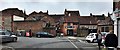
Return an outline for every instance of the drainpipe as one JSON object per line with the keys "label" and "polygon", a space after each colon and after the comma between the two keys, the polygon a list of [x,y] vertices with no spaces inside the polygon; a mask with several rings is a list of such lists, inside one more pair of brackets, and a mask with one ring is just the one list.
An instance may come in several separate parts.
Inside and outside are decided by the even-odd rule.
{"label": "drainpipe", "polygon": [[11,17],[11,31],[14,32],[14,26],[13,15]]}

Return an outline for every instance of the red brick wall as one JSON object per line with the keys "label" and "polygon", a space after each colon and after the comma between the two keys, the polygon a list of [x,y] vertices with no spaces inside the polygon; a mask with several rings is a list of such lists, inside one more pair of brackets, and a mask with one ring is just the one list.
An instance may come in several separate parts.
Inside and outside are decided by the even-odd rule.
{"label": "red brick wall", "polygon": [[[14,22],[14,32],[17,32],[17,30],[23,30],[28,31],[31,27],[32,32],[35,33],[41,31],[43,31],[43,27],[44,27],[47,21],[48,22],[52,23],[50,24],[52,25],[56,24],[55,23],[53,18],[49,17],[46,18],[41,21],[37,21],[27,22],[24,21],[20,22]],[[42,22],[45,21],[46,21],[46,22]]]}
{"label": "red brick wall", "polygon": [[41,21],[36,21],[38,22],[14,22],[14,30],[16,31],[20,29],[22,30],[26,30],[27,32],[31,27],[32,32],[35,33],[39,31],[42,31],[43,25],[44,23],[45,25],[45,23]]}
{"label": "red brick wall", "polygon": [[[63,31],[64,35],[67,35],[67,30],[66,26],[68,26],[67,23],[64,23],[62,29],[62,33]],[[69,24],[74,27],[73,30],[74,33],[78,33],[77,32],[78,25],[73,25],[73,23]]]}

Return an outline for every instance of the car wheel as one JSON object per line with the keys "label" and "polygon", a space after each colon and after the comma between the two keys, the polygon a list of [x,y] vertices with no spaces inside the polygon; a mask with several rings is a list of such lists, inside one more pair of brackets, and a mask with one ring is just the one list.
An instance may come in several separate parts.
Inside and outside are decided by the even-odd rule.
{"label": "car wheel", "polygon": [[17,38],[13,38],[13,42],[17,42]]}
{"label": "car wheel", "polygon": [[37,35],[37,37],[42,37],[39,35]]}
{"label": "car wheel", "polygon": [[89,43],[90,43],[90,40],[85,40]]}

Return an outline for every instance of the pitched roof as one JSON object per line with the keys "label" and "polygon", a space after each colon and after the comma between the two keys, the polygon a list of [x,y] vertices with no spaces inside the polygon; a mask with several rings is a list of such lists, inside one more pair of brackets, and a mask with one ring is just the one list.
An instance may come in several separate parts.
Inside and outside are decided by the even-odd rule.
{"label": "pitched roof", "polygon": [[70,16],[80,16],[79,10],[69,10],[65,9],[65,15],[68,16],[69,16],[70,13]]}
{"label": "pitched roof", "polygon": [[75,16],[68,16],[64,17],[64,22],[79,22],[77,17]]}
{"label": "pitched roof", "polygon": [[100,15],[92,15],[91,13],[91,16],[96,18],[96,20],[105,20],[105,15],[104,14]]}
{"label": "pitched roof", "polygon": [[10,15],[15,15],[23,17],[26,17],[27,16],[23,11],[18,9],[19,8],[9,8],[2,10],[2,14],[3,16]]}
{"label": "pitched roof", "polygon": [[98,26],[99,25],[112,25],[113,23],[113,22],[110,17],[106,17],[105,20],[99,20]]}
{"label": "pitched roof", "polygon": [[82,16],[78,17],[79,19],[79,21],[80,25],[84,25],[93,24],[97,24],[97,20],[93,17],[89,16]]}
{"label": "pitched roof", "polygon": [[64,18],[64,14],[51,14],[53,15],[48,15],[53,18],[55,22],[56,22],[60,21],[63,16]]}
{"label": "pitched roof", "polygon": [[40,11],[40,12],[33,11],[33,12],[29,14],[29,16],[33,16],[39,14],[40,15],[41,14],[48,15],[48,12],[44,12]]}

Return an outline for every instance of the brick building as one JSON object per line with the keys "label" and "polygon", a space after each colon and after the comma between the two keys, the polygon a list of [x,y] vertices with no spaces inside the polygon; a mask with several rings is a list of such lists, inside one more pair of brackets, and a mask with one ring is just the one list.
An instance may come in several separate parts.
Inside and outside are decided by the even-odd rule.
{"label": "brick building", "polygon": [[7,8],[9,9],[5,9],[1,11],[2,16],[1,14],[2,22],[2,27],[3,29],[7,29],[13,31],[13,15],[23,16],[27,16],[22,12],[24,11],[17,9],[19,8]]}
{"label": "brick building", "polygon": [[[86,36],[88,33],[93,32],[94,32],[99,29],[102,31],[104,31],[108,30],[112,28],[112,24],[114,23],[111,22],[111,18],[109,17],[104,16],[104,14],[102,15],[94,15],[91,13],[90,12],[90,16],[80,16],[80,14],[79,10],[69,10],[65,9],[64,14],[48,14],[48,10],[45,12],[39,11],[41,12],[36,12],[34,11],[28,15],[26,15],[25,11],[20,10],[16,8],[10,8],[6,9],[2,11],[3,13],[2,17],[6,18],[4,19],[6,24],[4,24],[6,30],[7,29],[13,30],[11,31],[18,33],[16,32],[21,31],[25,32],[30,30],[31,29],[33,34],[34,33],[35,33],[39,31],[46,31],[56,35],[56,33],[64,33],[64,35],[67,35],[72,36],[76,34],[76,32],[78,36]],[[15,15],[20,16],[24,18],[24,20],[20,21],[13,21],[13,15]],[[12,13],[13,12],[15,13]]]}
{"label": "brick building", "polygon": [[2,12],[0,10],[0,27],[2,30]]}
{"label": "brick building", "polygon": [[[42,12],[41,10],[40,12],[36,12],[35,11],[29,14],[28,17],[24,21],[14,21],[14,28],[16,31],[21,31],[21,30],[26,32],[26,31],[29,31],[31,29],[32,30],[32,33],[36,33],[40,31],[47,31],[48,30],[49,33],[51,33],[54,32],[53,34],[55,34],[55,30],[54,29],[53,30],[52,29],[51,30],[48,30],[49,28],[53,27],[55,23],[54,23],[54,19],[48,16],[48,11],[47,12]],[[46,28],[48,24],[50,24],[49,28],[47,29]]]}

